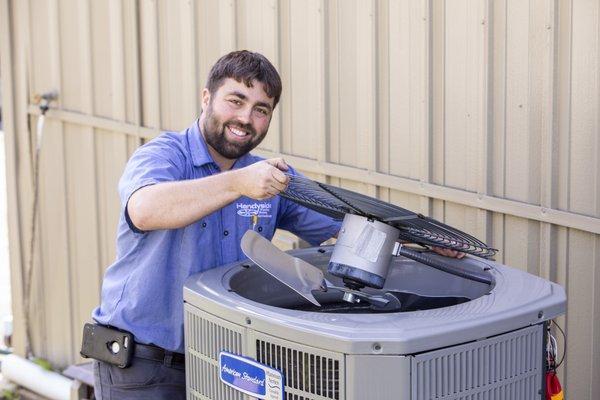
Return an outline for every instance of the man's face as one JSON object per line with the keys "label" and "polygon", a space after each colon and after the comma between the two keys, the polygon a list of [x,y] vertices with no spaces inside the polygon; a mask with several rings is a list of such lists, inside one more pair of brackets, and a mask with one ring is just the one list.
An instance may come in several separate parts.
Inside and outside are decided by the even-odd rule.
{"label": "man's face", "polygon": [[265,92],[262,83],[257,81],[252,81],[253,87],[247,87],[244,83],[228,77],[214,94],[204,89],[202,102],[205,115],[203,121],[202,131],[208,144],[221,155],[228,159],[236,159],[254,149],[265,138],[270,122],[273,109],[273,98],[269,98]]}

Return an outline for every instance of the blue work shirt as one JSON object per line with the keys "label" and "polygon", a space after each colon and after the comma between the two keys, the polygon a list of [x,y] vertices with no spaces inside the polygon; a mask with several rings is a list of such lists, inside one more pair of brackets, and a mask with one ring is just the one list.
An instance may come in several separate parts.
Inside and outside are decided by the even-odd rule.
{"label": "blue work shirt", "polygon": [[[121,210],[117,239],[117,259],[107,270],[103,281],[100,306],[93,311],[93,319],[99,323],[114,326],[133,333],[137,342],[156,345],[171,351],[184,352],[183,319],[183,286],[186,279],[193,274],[246,258],[240,247],[241,236],[251,227],[253,214],[258,215],[257,231],[270,240],[278,227],[296,234],[313,245],[317,245],[335,235],[341,226],[339,222],[278,196],[265,200],[257,200],[241,197],[219,210],[184,228],[141,232],[130,221],[126,211],[126,205],[131,195],[142,187],[163,182],[200,178],[220,173],[220,169],[212,158],[196,121],[192,126],[182,132],[166,132],[137,149],[129,161],[119,183]],[[236,160],[233,169],[242,168],[263,159],[248,153]]]}

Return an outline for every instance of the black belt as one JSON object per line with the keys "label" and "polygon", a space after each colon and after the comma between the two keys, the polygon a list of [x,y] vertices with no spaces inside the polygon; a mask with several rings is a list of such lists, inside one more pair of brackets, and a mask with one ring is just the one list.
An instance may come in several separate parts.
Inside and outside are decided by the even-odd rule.
{"label": "black belt", "polygon": [[140,358],[148,360],[155,361],[163,363],[168,366],[185,366],[185,355],[181,353],[174,352],[168,351],[162,348],[152,345],[148,345],[137,343],[135,345],[134,357]]}

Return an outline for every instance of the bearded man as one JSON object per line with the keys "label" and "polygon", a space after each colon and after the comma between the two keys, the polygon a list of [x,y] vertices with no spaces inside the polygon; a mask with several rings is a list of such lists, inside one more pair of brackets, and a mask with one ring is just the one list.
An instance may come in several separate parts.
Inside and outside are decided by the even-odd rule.
{"label": "bearded man", "polygon": [[95,389],[97,399],[185,399],[183,314],[183,284],[190,275],[246,258],[240,248],[241,237],[253,224],[253,214],[259,218],[254,229],[270,241],[277,228],[291,231],[314,246],[338,234],[340,223],[276,195],[287,187],[288,175],[296,172],[280,158],[265,160],[249,154],[265,137],[282,89],[281,80],[274,66],[263,55],[246,51],[236,51],[223,56],[211,69],[202,97],[202,111],[199,119],[184,131],[165,133],[137,149],[128,163],[119,184],[121,211],[117,240],[117,259],[107,270],[103,282],[100,306],[92,312],[97,325],[132,333],[136,344],[132,360],[126,369],[101,361],[94,361]]}

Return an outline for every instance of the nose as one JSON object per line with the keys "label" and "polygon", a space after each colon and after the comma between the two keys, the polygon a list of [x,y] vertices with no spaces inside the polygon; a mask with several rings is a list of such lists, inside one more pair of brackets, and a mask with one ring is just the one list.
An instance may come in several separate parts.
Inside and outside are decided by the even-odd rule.
{"label": "nose", "polygon": [[250,107],[243,107],[237,114],[237,118],[241,124],[248,124],[251,122],[252,108]]}

